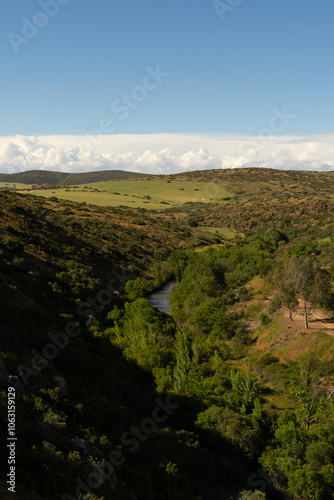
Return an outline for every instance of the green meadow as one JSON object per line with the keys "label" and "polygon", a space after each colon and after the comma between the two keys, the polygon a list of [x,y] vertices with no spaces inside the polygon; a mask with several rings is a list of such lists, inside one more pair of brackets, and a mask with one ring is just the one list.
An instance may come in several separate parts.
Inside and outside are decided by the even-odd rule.
{"label": "green meadow", "polygon": [[61,199],[102,206],[130,206],[135,208],[162,209],[181,205],[185,203],[224,203],[227,199],[235,196],[222,185],[211,182],[187,181],[178,181],[162,179],[156,180],[138,179],[136,180],[125,180],[107,181],[76,186],[65,186],[61,188],[49,189],[41,189],[30,191],[35,195],[39,195],[47,198],[54,197]]}
{"label": "green meadow", "polygon": [[0,189],[19,189],[17,190],[27,189],[31,187],[30,185],[24,184],[22,183],[0,182]]}

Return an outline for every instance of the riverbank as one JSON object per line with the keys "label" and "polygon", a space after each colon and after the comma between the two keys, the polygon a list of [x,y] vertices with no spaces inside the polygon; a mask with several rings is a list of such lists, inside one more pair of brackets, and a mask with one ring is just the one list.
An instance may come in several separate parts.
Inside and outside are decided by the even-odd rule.
{"label": "riverbank", "polygon": [[170,310],[169,296],[171,287],[176,286],[177,282],[175,280],[171,281],[170,281],[163,286],[160,290],[154,292],[147,297],[147,299],[150,303],[153,306],[159,309],[159,310],[168,314]]}

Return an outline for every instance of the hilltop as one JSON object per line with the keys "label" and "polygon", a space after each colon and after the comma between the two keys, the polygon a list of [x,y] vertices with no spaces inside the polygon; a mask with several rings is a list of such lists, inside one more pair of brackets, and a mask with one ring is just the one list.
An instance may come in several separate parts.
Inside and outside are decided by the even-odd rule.
{"label": "hilltop", "polygon": [[146,176],[144,174],[119,170],[106,170],[93,172],[69,173],[41,170],[28,170],[23,172],[11,174],[0,174],[0,183],[22,184],[38,186],[56,186],[72,184],[83,184],[118,179],[125,179]]}
{"label": "hilltop", "polygon": [[150,175],[119,171],[104,171],[69,175],[55,172],[24,172],[16,175],[16,182],[24,182],[29,186],[38,184],[39,188],[34,191],[37,195],[48,197],[55,195],[59,198],[105,206],[114,206],[121,205],[151,209],[160,209],[182,207],[189,205],[211,204],[222,207],[233,204],[240,203],[247,209],[246,205],[255,207],[259,201],[264,205],[287,203],[294,204],[298,202],[333,201],[334,172],[315,172],[285,171],[257,168],[236,169],[195,171],[171,175]]}
{"label": "hilltop", "polygon": [[283,197],[285,192],[296,197],[321,194],[331,194],[331,187],[334,181],[334,171],[320,172],[270,169],[266,168],[243,168],[239,169],[223,169],[188,171],[176,174],[158,175],[117,170],[107,170],[87,172],[72,173],[44,170],[28,170],[23,172],[11,174],[0,174],[0,183],[18,183],[39,186],[70,186],[102,182],[111,180],[140,178],[142,180],[184,181],[206,183],[212,183],[218,185],[227,185],[234,191],[245,191],[239,195],[245,194],[253,196],[259,193],[269,195],[278,194]]}

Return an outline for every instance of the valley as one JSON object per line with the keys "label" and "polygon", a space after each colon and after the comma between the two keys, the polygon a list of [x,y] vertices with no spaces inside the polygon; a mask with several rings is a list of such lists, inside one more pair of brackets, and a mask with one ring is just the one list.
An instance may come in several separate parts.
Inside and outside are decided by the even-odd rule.
{"label": "valley", "polygon": [[[245,491],[242,498],[292,499],[331,499],[333,491],[334,426],[333,411],[334,369],[333,319],[334,315],[334,265],[333,174],[244,169],[224,171],[200,171],[172,176],[147,176],[114,180],[68,185],[47,185],[48,172],[39,174],[46,184],[38,187],[25,172],[26,188],[0,190],[0,320],[0,413],[2,424],[6,426],[7,390],[10,385],[16,389],[18,477],[14,500],[65,500],[82,497],[92,500],[232,500]],[[170,309],[161,310],[160,294],[172,281],[177,283],[170,295]],[[262,469],[269,479],[264,489],[256,494],[253,478]],[[0,482],[0,491],[5,499],[6,483]],[[154,307],[154,294],[158,292],[159,308]],[[6,435],[1,434],[0,445],[5,447]],[[9,465],[1,457],[3,470]],[[97,485],[87,478],[97,477]]]}

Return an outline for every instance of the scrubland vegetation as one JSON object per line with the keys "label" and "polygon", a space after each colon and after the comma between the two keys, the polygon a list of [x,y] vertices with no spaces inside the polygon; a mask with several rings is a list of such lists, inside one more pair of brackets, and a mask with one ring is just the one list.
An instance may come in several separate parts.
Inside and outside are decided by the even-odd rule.
{"label": "scrubland vegetation", "polygon": [[[1,435],[1,449],[6,450],[7,401],[6,390],[11,383],[17,390],[17,492],[7,498],[44,500],[81,498],[127,500],[332,499],[334,494],[334,237],[330,174],[319,174],[260,171],[218,172],[232,198],[219,205],[194,202],[157,211],[124,207],[99,207],[84,203],[6,192],[0,193],[0,255],[1,303],[0,344],[1,420],[5,431]],[[170,315],[157,310],[147,301],[148,294],[174,278],[177,282],[171,293]],[[191,182],[204,181],[215,183],[211,172],[195,172]],[[1,470],[8,469],[6,454],[1,453]],[[7,499],[5,479],[0,490]],[[253,201],[251,187],[258,193]]]}

